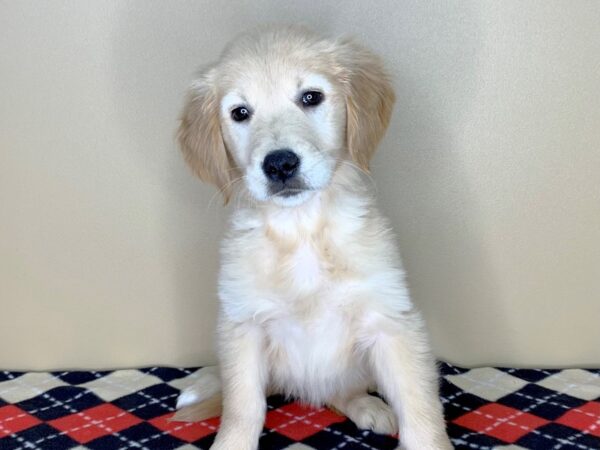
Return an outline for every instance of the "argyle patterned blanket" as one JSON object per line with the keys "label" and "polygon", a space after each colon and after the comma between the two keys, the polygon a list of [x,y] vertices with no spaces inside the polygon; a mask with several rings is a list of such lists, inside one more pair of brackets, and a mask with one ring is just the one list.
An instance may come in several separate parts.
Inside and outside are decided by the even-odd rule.
{"label": "argyle patterned blanket", "polygon": [[[43,372],[0,372],[0,450],[120,449],[165,450],[209,449],[219,424],[218,417],[199,423],[170,422],[178,392],[194,382],[197,370],[153,367],[135,370]],[[465,369],[442,363],[441,393],[450,436],[455,447],[461,449],[523,448],[530,449],[600,450],[600,370],[530,370],[499,368]],[[315,449],[395,449],[397,441],[392,437],[357,429],[351,422],[327,409],[311,409],[278,396],[269,398],[267,416],[260,442],[260,449],[310,450]]]}

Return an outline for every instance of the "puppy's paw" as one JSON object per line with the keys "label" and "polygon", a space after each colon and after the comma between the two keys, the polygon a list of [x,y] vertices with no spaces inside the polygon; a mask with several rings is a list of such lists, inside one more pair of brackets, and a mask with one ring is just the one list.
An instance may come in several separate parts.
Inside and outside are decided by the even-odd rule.
{"label": "puppy's paw", "polygon": [[358,428],[371,430],[380,434],[397,434],[398,430],[397,420],[395,415],[390,406],[377,397],[369,395],[364,395],[351,400],[347,406],[346,414],[355,424]]}
{"label": "puppy's paw", "polygon": [[195,385],[193,385],[183,390],[177,398],[176,407],[178,410],[191,405],[198,403],[202,400],[201,394]]}
{"label": "puppy's paw", "polygon": [[196,378],[193,384],[183,389],[177,399],[176,408],[181,409],[185,407],[197,404],[206,400],[214,396],[220,392],[221,386],[217,366],[209,366],[200,369],[196,374]]}

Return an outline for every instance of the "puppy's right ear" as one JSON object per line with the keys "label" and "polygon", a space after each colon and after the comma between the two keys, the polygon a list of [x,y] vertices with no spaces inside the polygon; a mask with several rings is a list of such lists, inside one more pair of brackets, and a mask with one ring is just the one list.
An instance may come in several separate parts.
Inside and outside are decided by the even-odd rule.
{"label": "puppy's right ear", "polygon": [[229,199],[234,171],[233,164],[224,144],[220,124],[220,106],[216,87],[214,70],[210,69],[204,73],[193,83],[189,90],[177,136],[181,149],[187,163],[203,181],[216,185],[223,195],[226,203]]}

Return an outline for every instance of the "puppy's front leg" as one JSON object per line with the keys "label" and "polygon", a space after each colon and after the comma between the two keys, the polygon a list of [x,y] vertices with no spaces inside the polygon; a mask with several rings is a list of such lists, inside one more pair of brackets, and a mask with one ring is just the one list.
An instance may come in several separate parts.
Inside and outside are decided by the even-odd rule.
{"label": "puppy's front leg", "polygon": [[430,350],[422,318],[417,312],[411,311],[403,315],[401,320],[382,317],[378,319],[370,356],[379,392],[384,396],[393,409],[399,419],[400,441],[406,450],[445,450],[453,448],[447,436],[443,412],[439,397],[438,378],[435,362]]}
{"label": "puppy's front leg", "polygon": [[219,350],[219,360],[221,375],[223,399],[223,410],[220,427],[211,450],[253,450],[257,448],[260,434],[264,424],[266,408],[266,397],[265,390],[267,374],[263,351],[264,337],[261,330],[255,325],[250,323],[234,324],[221,319],[218,336]]}

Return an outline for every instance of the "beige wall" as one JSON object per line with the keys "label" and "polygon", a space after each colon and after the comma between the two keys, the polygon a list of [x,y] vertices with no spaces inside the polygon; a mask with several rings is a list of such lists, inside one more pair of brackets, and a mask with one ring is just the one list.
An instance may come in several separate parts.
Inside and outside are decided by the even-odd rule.
{"label": "beige wall", "polygon": [[350,32],[384,55],[395,75],[399,99],[391,128],[373,165],[383,211],[391,217],[399,238],[415,299],[426,315],[438,356],[463,364],[600,365],[600,3],[595,1],[563,2],[464,2],[262,1],[114,2],[0,2],[0,368],[24,368],[128,366],[151,364],[196,364],[212,362],[211,337],[214,323],[217,244],[227,214],[212,190],[193,179],[175,149],[173,135],[184,90],[197,66],[210,60],[238,30],[267,21],[298,20],[329,33]]}

